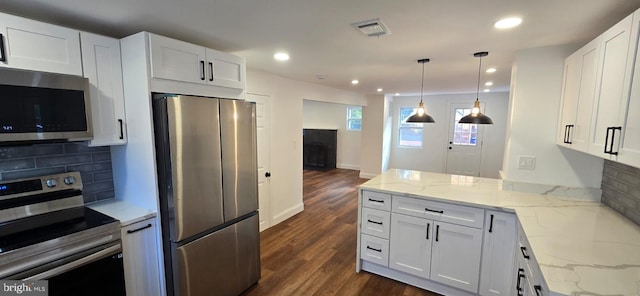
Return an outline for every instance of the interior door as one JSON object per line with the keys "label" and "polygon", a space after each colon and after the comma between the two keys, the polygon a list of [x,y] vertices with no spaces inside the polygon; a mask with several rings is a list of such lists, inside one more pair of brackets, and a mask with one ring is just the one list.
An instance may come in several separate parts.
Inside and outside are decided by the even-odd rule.
{"label": "interior door", "polygon": [[247,94],[247,100],[256,103],[257,148],[258,178],[259,219],[260,232],[270,227],[272,223],[271,218],[270,177],[270,117],[271,111],[270,97],[265,95],[251,94]]}
{"label": "interior door", "polygon": [[[467,103],[454,103],[450,104],[449,113],[449,142],[447,148],[447,155],[446,172],[450,174],[474,176],[479,176],[481,163],[482,135],[482,129],[481,125],[475,124],[459,124],[458,121],[464,116],[470,113],[473,102]],[[481,107],[484,111],[484,106]]]}

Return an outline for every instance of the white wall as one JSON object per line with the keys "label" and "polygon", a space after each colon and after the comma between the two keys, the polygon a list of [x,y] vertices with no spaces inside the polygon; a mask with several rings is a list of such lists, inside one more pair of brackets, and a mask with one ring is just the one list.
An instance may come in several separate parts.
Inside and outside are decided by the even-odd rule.
{"label": "white wall", "polygon": [[247,70],[247,93],[261,94],[270,96],[272,105],[271,124],[271,133],[272,137],[271,146],[271,190],[270,194],[271,200],[272,223],[276,224],[290,217],[303,210],[302,169],[302,140],[303,118],[303,99],[357,105],[366,105],[367,101],[364,95],[293,80],[260,71]]}
{"label": "white wall", "polygon": [[[436,123],[424,124],[422,148],[409,148],[397,146],[398,139],[399,111],[401,107],[410,107],[415,108],[420,100],[420,96],[402,97],[393,98],[392,119],[392,129],[391,158],[389,166],[395,168],[407,169],[445,173],[446,169],[447,151],[449,139],[449,104],[454,103],[461,103],[467,105],[471,108],[476,98],[476,93],[471,94],[452,94],[430,95],[423,97],[427,113],[434,117]],[[483,113],[491,117],[495,124],[483,126],[483,143],[481,155],[481,162],[480,177],[499,178],[498,172],[502,166],[502,154],[504,150],[504,143],[508,109],[508,92],[496,92],[494,93],[480,93],[480,100],[484,104]]]}
{"label": "white wall", "polygon": [[[555,145],[558,113],[559,115],[564,62],[565,57],[574,52],[577,46],[571,45],[565,45],[524,50],[517,53],[512,71],[510,104],[509,109],[509,126],[502,171],[503,179],[511,181],[539,184],[581,187],[600,188],[603,165],[603,160],[590,155],[562,148]],[[535,170],[523,170],[517,168],[518,158],[522,155],[536,156]]]}
{"label": "white wall", "polygon": [[318,129],[337,129],[337,145],[336,166],[339,168],[356,170],[360,170],[361,131],[355,131],[347,130],[347,109],[350,105],[304,100],[303,103],[303,128]]}
{"label": "white wall", "polygon": [[363,118],[362,127],[360,173],[360,178],[372,178],[378,175],[386,169],[383,164],[383,160],[386,158],[384,149],[385,145],[385,139],[389,138],[385,131],[387,108],[389,104],[387,98],[383,95],[367,95],[367,106],[363,107]]}

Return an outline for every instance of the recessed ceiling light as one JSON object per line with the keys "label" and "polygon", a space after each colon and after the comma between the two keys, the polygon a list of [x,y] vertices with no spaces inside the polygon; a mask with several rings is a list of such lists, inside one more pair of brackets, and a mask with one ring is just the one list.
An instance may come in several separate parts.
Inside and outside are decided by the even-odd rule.
{"label": "recessed ceiling light", "polygon": [[357,85],[359,82],[360,81],[355,79],[350,82],[354,85]]}
{"label": "recessed ceiling light", "polygon": [[490,82],[486,82],[485,85],[488,86],[492,86],[493,84],[493,82],[489,81]]}
{"label": "recessed ceiling light", "polygon": [[486,73],[492,73],[496,72],[496,68],[488,68],[486,71]]}
{"label": "recessed ceiling light", "polygon": [[274,58],[279,61],[286,61],[290,58],[288,54],[283,52],[279,52],[275,54],[274,53]]}
{"label": "recessed ceiling light", "polygon": [[494,24],[494,27],[500,29],[506,29],[515,27],[521,24],[522,20],[521,18],[515,17],[511,17],[509,18],[505,18],[498,21]]}
{"label": "recessed ceiling light", "polygon": [[377,91],[377,92],[381,92],[384,90],[382,88],[378,88]]}
{"label": "recessed ceiling light", "polygon": [[395,93],[395,96],[400,96],[400,93]]}
{"label": "recessed ceiling light", "polygon": [[490,89],[485,89],[482,91],[486,92],[490,92]]}

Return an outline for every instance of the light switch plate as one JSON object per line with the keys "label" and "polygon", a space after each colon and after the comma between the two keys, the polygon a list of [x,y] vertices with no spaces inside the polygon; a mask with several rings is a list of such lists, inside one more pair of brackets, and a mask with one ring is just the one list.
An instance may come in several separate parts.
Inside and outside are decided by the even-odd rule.
{"label": "light switch plate", "polygon": [[536,157],[532,156],[520,155],[518,158],[518,164],[517,168],[519,169],[526,170],[535,170]]}

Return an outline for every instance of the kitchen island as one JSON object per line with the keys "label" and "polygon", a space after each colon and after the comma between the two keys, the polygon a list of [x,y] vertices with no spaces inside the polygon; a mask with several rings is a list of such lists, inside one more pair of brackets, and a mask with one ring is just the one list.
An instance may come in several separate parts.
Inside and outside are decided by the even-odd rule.
{"label": "kitchen island", "polygon": [[[516,256],[513,260],[506,258],[512,272],[508,281],[513,290],[506,291],[506,295],[527,294],[525,282],[536,280],[538,284],[532,285],[532,295],[539,293],[543,295],[640,295],[640,227],[599,202],[545,195],[502,190],[502,180],[404,170],[392,169],[368,181],[360,186],[358,241],[356,271],[364,270],[385,276],[427,289],[446,294],[472,295],[481,294],[499,294],[478,290],[484,279],[492,276],[483,272],[496,258],[486,258],[486,248],[493,230],[494,215],[516,215],[514,231],[520,233],[519,237],[511,236],[515,241],[506,241],[501,245],[515,246],[503,256]],[[438,233],[432,228],[454,224],[456,228],[469,229],[469,233],[485,232],[478,239],[484,242],[481,260],[479,254],[474,272],[480,277],[474,282],[453,279],[452,283],[462,283],[471,288],[461,291],[431,280],[436,275],[433,265],[439,258],[431,258],[431,276],[417,276],[420,268],[393,261],[406,255],[393,256],[394,240],[401,236],[393,233],[402,227],[400,223],[417,217],[426,222],[426,240],[430,236],[429,248],[435,248]],[[448,268],[465,268],[472,255],[465,251],[461,256],[464,260],[450,264]],[[367,223],[380,228],[380,235],[369,235]],[[422,205],[425,213],[411,212],[411,205]],[[460,212],[460,209],[469,211],[457,218],[451,212]],[[484,211],[488,216],[472,215],[473,211]],[[526,258],[525,263],[519,263],[518,257]],[[401,249],[405,245],[396,243]],[[369,252],[375,254],[368,259]]]}

